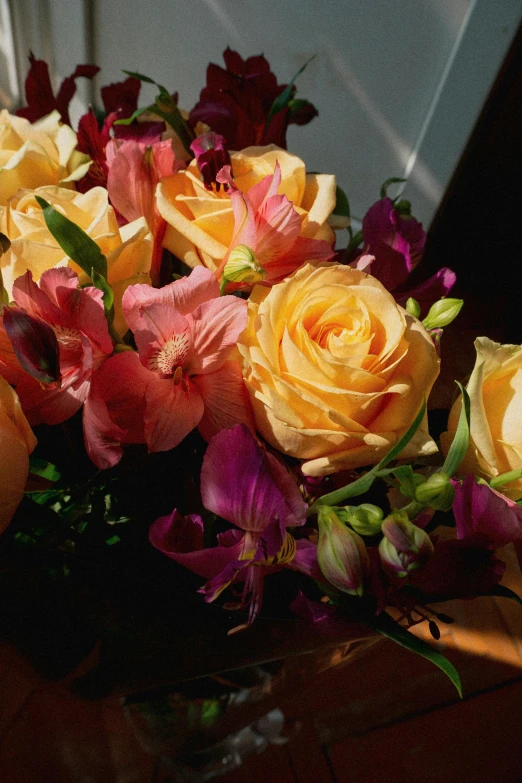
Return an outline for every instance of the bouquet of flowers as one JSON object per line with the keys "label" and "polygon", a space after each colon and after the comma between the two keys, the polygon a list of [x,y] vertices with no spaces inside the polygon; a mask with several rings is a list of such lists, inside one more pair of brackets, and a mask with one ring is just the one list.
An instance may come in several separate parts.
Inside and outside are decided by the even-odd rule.
{"label": "bouquet of flowers", "polygon": [[460,688],[458,673],[439,651],[407,630],[426,621],[435,640],[450,617],[437,611],[437,601],[486,595],[517,596],[500,584],[504,567],[495,550],[522,537],[522,346],[496,344],[484,336],[476,340],[477,364],[446,419],[431,416],[429,394],[439,373],[441,332],[457,317],[463,301],[448,296],[456,275],[446,268],[415,286],[410,277],[421,262],[426,236],[407,199],[387,195],[401,180],[388,180],[357,231],[350,223],[349,201],[331,173],[307,172],[305,163],[285,148],[287,127],[309,123],[318,111],[296,95],[295,80],[280,85],[263,56],[243,58],[227,48],[224,68],[211,63],[199,101],[189,113],[178,107],[178,95],[158,83],[155,103],[138,108],[141,83],[153,80],[136,72],[100,90],[104,111],[89,109],[74,132],[67,113],[77,77],[92,78],[99,69],[83,64],[53,93],[46,64],[32,57],[26,84],[27,107],[13,115],[1,112],[0,205],[2,304],[0,324],[0,523],[4,560],[37,558],[62,579],[73,578],[83,559],[99,560],[109,573],[112,554],[125,549],[172,579],[181,595],[198,590],[202,602],[216,602],[234,619],[228,633],[250,634],[260,612],[296,615],[309,633],[334,632],[357,621],[434,661]]}

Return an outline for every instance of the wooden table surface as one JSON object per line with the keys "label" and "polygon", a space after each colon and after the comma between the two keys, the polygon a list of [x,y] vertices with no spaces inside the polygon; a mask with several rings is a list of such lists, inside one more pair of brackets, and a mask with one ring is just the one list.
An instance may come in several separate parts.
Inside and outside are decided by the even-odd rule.
{"label": "wooden table surface", "polygon": [[[446,609],[457,621],[444,629],[439,645],[458,668],[465,688],[462,702],[445,676],[429,663],[387,641],[377,643],[357,659],[315,675],[283,697],[279,705],[286,717],[287,744],[269,747],[264,753],[247,758],[244,766],[222,779],[227,783],[256,783],[269,780],[284,783],[358,783],[415,781],[480,783],[503,781],[516,783],[522,780],[522,754],[520,736],[522,721],[522,607],[507,599],[484,598],[448,603]],[[145,783],[175,781],[158,761],[140,747],[116,697],[90,702],[73,695],[66,685],[83,671],[77,670],[69,679],[51,686],[38,678],[26,661],[5,644],[0,650],[0,780],[12,783]],[[513,546],[503,550],[509,568],[504,583],[522,594],[522,576]]]}

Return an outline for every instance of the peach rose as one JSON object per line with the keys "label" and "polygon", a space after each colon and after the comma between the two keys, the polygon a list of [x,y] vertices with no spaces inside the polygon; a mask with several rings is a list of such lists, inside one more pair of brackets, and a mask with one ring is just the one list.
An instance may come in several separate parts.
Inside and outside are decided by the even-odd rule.
{"label": "peach rose", "polygon": [[[470,398],[470,442],[467,453],[458,472],[463,475],[472,472],[487,479],[522,468],[522,345],[502,345],[480,336],[475,342],[476,362],[467,387]],[[441,447],[446,454],[456,432],[461,406],[461,396],[452,407],[448,423],[448,431],[441,436]],[[522,478],[504,486],[501,491],[515,501],[522,497]]]}
{"label": "peach rose", "polygon": [[[316,476],[372,464],[381,459],[405,432],[415,417],[438,375],[439,363],[432,340],[420,323],[397,304],[389,292],[372,276],[343,265],[314,266],[307,264],[289,278],[271,288],[256,286],[250,296],[248,325],[238,347],[244,359],[244,378],[251,398],[257,429],[269,443],[286,454],[306,461],[302,467],[306,474]],[[428,434],[426,420],[401,456],[406,457],[433,453],[437,448]]]}
{"label": "peach rose", "polygon": [[[185,171],[177,173],[161,181],[157,189],[157,199],[158,209],[168,225],[163,245],[192,268],[202,264],[214,271],[227,252],[233,236],[234,220],[231,199],[222,186],[218,192],[206,190],[194,159]],[[310,239],[321,239],[333,244],[334,234],[327,221],[336,204],[336,183],[334,175],[306,174],[305,165],[301,159],[273,145],[262,147],[250,147],[230,155],[235,184],[241,192],[248,190],[268,175],[274,175],[276,161],[280,164],[282,177],[278,193],[288,197],[302,218],[301,236]]]}
{"label": "peach rose", "polygon": [[152,240],[146,221],[142,218],[119,228],[113,208],[109,204],[107,191],[101,187],[96,187],[83,194],[58,187],[44,187],[33,190],[20,190],[9,201],[0,218],[0,231],[7,235],[11,242],[10,250],[2,256],[0,263],[5,287],[10,297],[14,280],[28,270],[32,272],[34,281],[38,281],[43,271],[58,266],[69,265],[79,274],[80,284],[88,283],[88,277],[75,263],[68,259],[46,226],[42,211],[34,196],[40,195],[55,208],[83,229],[98,245],[107,258],[108,270],[108,280],[115,292],[115,327],[121,333],[127,332],[127,328],[121,310],[121,299],[126,288],[134,283],[150,283],[149,273],[152,254]]}
{"label": "peach rose", "polygon": [[0,205],[5,205],[8,199],[21,188],[35,188],[47,185],[66,185],[82,178],[89,168],[90,158],[76,150],[77,139],[76,134],[69,126],[60,122],[60,114],[56,111],[32,124],[24,118],[8,114],[7,110],[1,110],[0,115]]}
{"label": "peach rose", "polygon": [[4,531],[16,510],[23,496],[29,469],[29,454],[34,448],[36,444],[36,439],[21,408],[17,395],[10,385],[0,376],[0,464],[2,468],[0,472],[0,533]]}

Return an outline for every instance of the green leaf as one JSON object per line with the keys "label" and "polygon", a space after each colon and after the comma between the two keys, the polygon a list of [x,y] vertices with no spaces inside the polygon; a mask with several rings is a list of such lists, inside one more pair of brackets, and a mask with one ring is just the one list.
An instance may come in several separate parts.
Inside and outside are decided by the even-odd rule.
{"label": "green leaf", "polygon": [[498,584],[492,587],[488,593],[488,595],[498,597],[502,597],[510,599],[522,605],[522,598],[512,590],[502,585]]}
{"label": "green leaf", "polygon": [[149,111],[151,107],[146,107],[144,108],[139,108],[134,111],[130,116],[130,117],[117,120],[112,124],[126,126],[131,124],[141,115],[147,111]]}
{"label": "green leaf", "polygon": [[143,112],[148,111],[158,116],[173,128],[188,153],[192,155],[190,144],[194,137],[192,130],[182,116],[180,110],[167,89],[162,85],[158,83],[151,78],[137,72],[123,70],[124,73],[143,82],[155,85],[159,90],[159,94],[156,98],[154,104],[144,109],[139,109],[135,111],[131,117],[124,120],[119,120],[114,124],[129,125]]}
{"label": "green leaf", "polygon": [[30,457],[30,473],[36,475],[40,476],[52,482],[56,482],[60,479],[61,475],[59,471],[55,465],[40,457],[33,454]]}
{"label": "green leaf", "polygon": [[90,277],[93,269],[106,279],[107,273],[107,263],[106,258],[101,252],[97,244],[78,226],[55,209],[43,198],[36,195],[36,199],[42,210],[47,227],[66,255],[78,265]]}
{"label": "green leaf", "polygon": [[369,490],[378,474],[386,465],[400,454],[413,437],[423,421],[426,410],[426,400],[424,399],[420,410],[412,423],[406,432],[394,447],[382,459],[382,460],[369,471],[351,484],[320,497],[309,509],[309,516],[317,512],[317,507],[323,505],[333,506],[342,504],[347,499],[363,494]]}
{"label": "green leaf", "polygon": [[462,699],[462,687],[459,675],[457,671],[447,658],[431,646],[408,631],[399,624],[386,612],[382,612],[379,616],[370,616],[363,621],[370,627],[405,648],[420,655],[434,664],[444,672],[455,686]]}
{"label": "green leaf", "polygon": [[390,185],[394,184],[398,184],[402,183],[407,182],[407,179],[394,177],[391,177],[385,181],[381,187],[380,192],[381,199],[387,198],[387,190]]}
{"label": "green leaf", "polygon": [[400,454],[416,433],[423,421],[426,411],[426,400],[424,399],[420,410],[412,423],[406,432],[398,442],[378,464],[374,469],[377,471],[383,468]]}
{"label": "green leaf", "polygon": [[337,184],[336,189],[336,204],[334,209],[333,214],[345,217],[350,217],[350,210],[349,201],[345,192]]}
{"label": "green leaf", "polygon": [[404,497],[415,498],[417,488],[420,482],[424,481],[424,478],[414,472],[412,466],[409,464],[405,464],[397,467],[393,469],[392,474],[399,482],[399,490]]}
{"label": "green leaf", "polygon": [[91,276],[94,286],[98,289],[102,291],[105,314],[111,324],[114,316],[114,294],[112,289],[105,277],[99,274],[92,268]]}
{"label": "green leaf", "polygon": [[314,55],[308,59],[295,75],[283,91],[274,101],[270,109],[265,126],[265,131],[268,127],[273,116],[286,108],[291,100],[293,92],[293,86],[295,81],[302,72],[303,72],[310,62],[314,60],[317,55]]}
{"label": "green leaf", "polygon": [[147,76],[134,71],[123,70],[123,73],[131,77],[139,80],[143,82],[159,86],[154,80]]}
{"label": "green leaf", "polygon": [[458,423],[456,433],[441,470],[451,477],[456,473],[468,449],[470,434],[470,401],[468,393],[459,382],[456,382],[462,394],[462,405]]}

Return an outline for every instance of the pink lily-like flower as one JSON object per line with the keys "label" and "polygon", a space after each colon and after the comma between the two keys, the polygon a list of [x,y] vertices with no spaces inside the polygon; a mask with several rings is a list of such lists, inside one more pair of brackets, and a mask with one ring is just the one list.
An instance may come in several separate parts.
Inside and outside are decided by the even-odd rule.
{"label": "pink lily-like flower", "polygon": [[140,217],[145,217],[154,238],[153,258],[151,264],[151,277],[153,284],[159,284],[162,246],[166,223],[157,209],[155,195],[156,186],[161,179],[174,173],[185,166],[184,162],[176,160],[170,140],[164,141],[155,140],[150,143],[133,140],[112,139],[106,145],[106,164],[108,168],[107,187],[111,203],[124,219],[130,222]]}
{"label": "pink lily-like flower", "polygon": [[219,286],[213,274],[207,268],[197,267],[190,275],[160,289],[142,284],[130,286],[123,295],[123,311],[127,322],[134,334],[138,352],[126,351],[111,358],[97,375],[94,391],[88,407],[85,431],[89,455],[99,467],[110,467],[120,460],[124,443],[146,443],[151,452],[165,451],[177,446],[196,426],[207,440],[220,430],[240,422],[250,423],[250,415],[240,367],[228,357],[246,325],[247,315],[246,302],[234,296],[219,297]]}
{"label": "pink lily-like flower", "polygon": [[181,517],[177,511],[168,516],[160,518],[151,526],[149,537],[152,544],[166,555],[209,581],[201,590],[207,602],[214,601],[230,584],[244,581],[240,604],[236,608],[249,609],[248,624],[252,623],[261,608],[264,575],[282,567],[300,571],[316,579],[323,579],[317,563],[316,545],[305,539],[296,540],[286,528],[301,526],[306,522],[307,508],[296,485],[282,464],[259,444],[247,426],[238,425],[215,436],[207,449],[201,473],[201,493],[204,507],[235,525],[237,529],[232,529],[218,536],[218,547],[203,549],[203,524],[199,516]]}
{"label": "pink lily-like flower", "polygon": [[[285,195],[277,195],[281,180],[281,170],[278,162],[273,175],[269,175],[245,192],[241,192],[234,184],[230,166],[224,166],[216,177],[217,182],[228,185],[234,214],[235,230],[228,252],[216,273],[229,280],[228,290],[251,288],[255,282],[275,283],[283,279],[309,260],[324,261],[331,259],[335,254],[328,242],[300,236],[302,225],[301,217],[291,201]],[[232,252],[239,247],[246,249],[248,257],[244,275],[227,274]]]}
{"label": "pink lily-like flower", "polygon": [[[92,376],[113,350],[113,345],[105,317],[101,291],[92,287],[78,288],[78,275],[69,267],[60,267],[43,272],[38,285],[34,282],[30,271],[15,280],[13,287],[13,297],[16,305],[28,314],[53,329],[58,342],[60,383],[41,383],[38,378],[24,370],[18,360],[15,350],[3,324],[0,330],[0,374],[15,387],[25,414],[31,425],[60,423],[71,417],[80,408],[89,395]],[[19,353],[27,350],[21,339],[16,347]]]}

